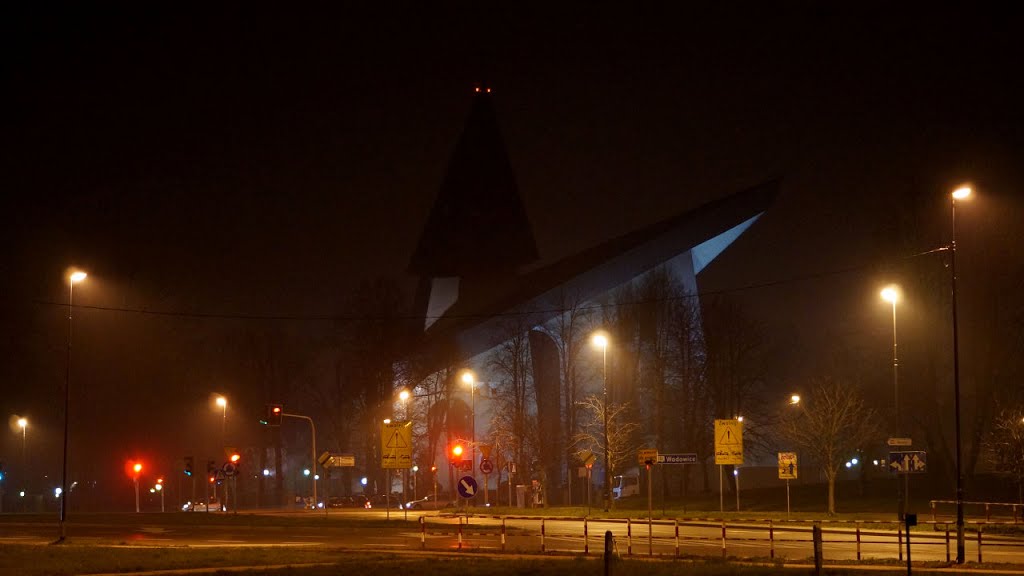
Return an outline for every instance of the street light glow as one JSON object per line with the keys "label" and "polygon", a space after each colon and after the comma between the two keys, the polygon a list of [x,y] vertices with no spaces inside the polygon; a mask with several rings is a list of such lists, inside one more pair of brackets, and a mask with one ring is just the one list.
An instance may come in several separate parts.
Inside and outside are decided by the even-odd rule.
{"label": "street light glow", "polygon": [[403,389],[399,394],[399,397],[402,402],[406,401],[409,399],[410,395],[409,391],[407,389]]}
{"label": "street light glow", "polygon": [[968,197],[972,194],[972,187],[964,185],[958,188],[952,192],[952,197],[959,200],[964,199]]}
{"label": "street light glow", "polygon": [[465,384],[472,386],[475,384],[475,374],[470,370],[465,370],[461,376],[461,381]]}
{"label": "street light glow", "polygon": [[17,423],[20,428],[24,429],[26,428],[28,423],[27,419],[22,417],[18,419]]}
{"label": "street light glow", "polygon": [[894,285],[889,286],[881,290],[880,294],[883,300],[894,304],[898,301],[899,297],[899,293],[898,288]]}
{"label": "street light glow", "polygon": [[80,271],[75,271],[70,274],[69,278],[71,283],[77,283],[83,281],[87,277],[87,273]]}
{"label": "street light glow", "polygon": [[308,469],[304,469],[303,472],[304,476],[309,476],[310,474],[310,470]]}
{"label": "street light glow", "polygon": [[219,407],[226,407],[227,403],[227,399],[222,396],[218,396],[216,399],[216,405]]}
{"label": "street light glow", "polygon": [[133,469],[136,474],[140,473],[142,469],[142,465],[140,463],[136,463],[135,465],[134,463]]}
{"label": "street light glow", "polygon": [[789,403],[792,405],[797,405],[799,404],[801,400],[801,396],[798,394],[792,394],[790,397]]}
{"label": "street light glow", "polygon": [[609,341],[607,335],[601,332],[593,334],[591,341],[592,345],[596,347],[596,348],[605,349],[608,347]]}

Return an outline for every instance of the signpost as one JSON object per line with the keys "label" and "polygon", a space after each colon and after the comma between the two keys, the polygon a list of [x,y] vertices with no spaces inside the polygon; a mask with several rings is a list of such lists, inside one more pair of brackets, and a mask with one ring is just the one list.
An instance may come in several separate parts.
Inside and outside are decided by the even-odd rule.
{"label": "signpost", "polygon": [[697,462],[697,454],[693,453],[686,453],[682,454],[658,454],[657,459],[657,464],[692,464]]}
{"label": "signpost", "polygon": [[466,475],[459,479],[457,487],[459,495],[466,499],[472,498],[478,490],[478,485],[475,479],[471,475]]}
{"label": "signpost", "polygon": [[742,432],[742,421],[735,419],[716,419],[714,423],[715,443],[715,463],[720,466],[720,512],[724,512],[724,465],[740,465],[744,463]]}
{"label": "signpost", "polygon": [[489,506],[489,474],[493,472],[494,468],[493,463],[488,458],[489,454],[489,450],[483,457],[479,466],[481,471],[485,477],[484,487],[485,495],[485,506]]}
{"label": "signpost", "polygon": [[899,452],[889,452],[889,471],[904,476],[904,501],[908,506],[910,501],[909,490],[909,476],[912,474],[921,474],[927,472],[927,455],[925,451],[901,451]]}
{"label": "signpost", "polygon": [[778,452],[778,478],[786,480],[787,508],[787,519],[790,514],[790,480],[798,478],[798,471],[797,454],[794,452]]}
{"label": "signpost", "polygon": [[391,484],[390,469],[409,469],[412,465],[412,421],[393,421],[387,420],[382,423],[381,440],[382,448],[381,452],[382,466],[386,472],[386,503],[387,511],[386,518],[390,519],[390,506]]}

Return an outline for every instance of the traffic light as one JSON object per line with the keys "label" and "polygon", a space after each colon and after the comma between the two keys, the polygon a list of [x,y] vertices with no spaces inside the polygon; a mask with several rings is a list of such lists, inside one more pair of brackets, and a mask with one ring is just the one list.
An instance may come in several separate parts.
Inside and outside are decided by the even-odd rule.
{"label": "traffic light", "polygon": [[279,404],[268,404],[266,407],[266,423],[271,426],[281,426],[283,415],[283,405]]}
{"label": "traffic light", "polygon": [[143,468],[142,464],[138,462],[137,462],[132,466],[132,470],[136,479],[137,479],[141,472]]}
{"label": "traffic light", "polygon": [[194,460],[192,456],[186,456],[184,459],[184,469],[183,471],[185,475],[191,477],[193,473]]}
{"label": "traffic light", "polygon": [[217,468],[215,460],[208,460],[207,465],[207,475],[210,476],[215,475]]}
{"label": "traffic light", "polygon": [[0,481],[3,481],[5,477],[4,466],[3,462],[0,462]]}
{"label": "traffic light", "polygon": [[464,450],[461,444],[456,444],[452,447],[451,452],[452,456],[459,459],[462,455]]}
{"label": "traffic light", "polygon": [[239,462],[241,457],[239,453],[234,453],[230,455],[229,461],[232,463],[237,465]]}

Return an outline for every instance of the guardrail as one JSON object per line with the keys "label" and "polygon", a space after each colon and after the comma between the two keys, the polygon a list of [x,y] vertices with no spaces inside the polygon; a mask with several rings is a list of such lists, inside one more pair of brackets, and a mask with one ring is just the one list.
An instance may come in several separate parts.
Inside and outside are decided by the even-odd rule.
{"label": "guardrail", "polygon": [[[727,520],[708,518],[691,518],[663,520],[604,519],[556,517],[472,515],[419,517],[421,549],[427,549],[427,536],[448,536],[456,538],[458,551],[466,548],[466,537],[499,539],[501,552],[507,551],[509,535],[539,539],[539,553],[555,551],[547,544],[550,538],[582,540],[583,554],[590,555],[590,523],[620,524],[619,532],[625,531],[625,556],[634,556],[634,538],[638,545],[647,544],[647,556],[680,556],[681,545],[694,542],[719,545],[721,557],[727,559],[729,543],[763,543],[767,545],[769,558],[776,558],[776,542],[813,544],[812,532],[814,525],[822,527],[822,542],[828,544],[854,544],[856,560],[862,560],[862,548],[867,545],[894,546],[897,559],[903,561],[905,536],[903,524],[897,522],[877,520],[823,520],[811,522],[802,520],[748,519]],[[955,531],[951,522],[924,521],[923,525],[932,525],[937,534],[914,532],[913,547],[944,547],[946,562],[950,561]],[[1009,524],[1005,522],[992,523],[973,521],[968,523],[976,529],[977,560],[982,562],[984,548],[1015,547],[1024,552],[1024,539],[991,536],[985,540],[986,524]],[[500,530],[470,529],[471,519],[500,520]],[[680,527],[715,529],[714,535],[680,534]],[[652,534],[654,526],[671,527],[670,536]],[[654,553],[654,545],[672,548],[672,554]],[[883,524],[896,526],[895,530],[884,531],[870,527]],[[647,528],[647,534],[633,534],[637,524]],[[735,535],[740,530],[755,533],[754,537]],[[519,522],[510,535],[508,521]],[[578,523],[578,527],[565,531],[564,525]],[[568,551],[579,553],[578,547]],[[791,537],[778,538],[781,533]],[[553,522],[556,532],[550,532]]]}
{"label": "guardrail", "polygon": [[[1024,505],[1017,503],[983,502],[975,501],[962,501],[963,506],[983,506],[985,511],[985,517],[987,522],[992,522],[992,513],[993,509],[999,510],[1009,508],[1013,520],[1009,523],[1017,524],[1024,521]],[[957,505],[957,500],[929,500],[932,518],[932,521],[937,521],[938,516],[937,511],[937,506],[942,504]]]}

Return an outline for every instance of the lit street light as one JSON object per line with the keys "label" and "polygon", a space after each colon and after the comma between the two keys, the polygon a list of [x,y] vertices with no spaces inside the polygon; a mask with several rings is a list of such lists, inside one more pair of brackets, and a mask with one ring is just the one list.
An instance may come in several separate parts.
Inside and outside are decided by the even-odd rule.
{"label": "lit street light", "polygon": [[222,448],[226,443],[226,412],[227,402],[226,398],[222,396],[218,396],[216,399],[216,405],[222,409]]}
{"label": "lit street light", "polygon": [[797,405],[799,404],[801,400],[801,396],[798,394],[792,394],[789,401],[790,405]]}
{"label": "lit street light", "polygon": [[69,291],[68,306],[68,329],[67,336],[64,415],[65,416],[64,429],[61,488],[59,495],[60,501],[59,530],[59,537],[56,543],[62,543],[66,539],[67,495],[67,470],[69,435],[69,426],[71,363],[73,295],[74,284],[85,280],[87,274],[82,271],[73,271],[68,278]]}
{"label": "lit street light", "polygon": [[462,374],[461,379],[463,383],[469,385],[471,392],[471,417],[472,421],[471,432],[471,453],[472,471],[475,471],[476,464],[475,451],[476,442],[475,431],[475,386],[476,382],[475,375],[471,370],[465,370]]}
{"label": "lit street light", "polygon": [[140,512],[139,485],[139,475],[142,469],[141,463],[135,463],[132,469],[134,473],[133,479],[134,481],[135,497],[135,501],[136,513]]}
{"label": "lit street light", "polygon": [[607,350],[609,343],[608,337],[602,333],[595,333],[592,337],[592,345],[601,349],[602,353],[603,402],[603,424],[604,446],[604,491],[605,509],[606,513],[611,508],[611,474],[610,451],[608,437],[608,412],[609,408],[608,395]]}
{"label": "lit street light", "polygon": [[952,305],[952,320],[954,367],[955,423],[956,482],[957,525],[957,563],[962,565],[965,561],[964,521],[963,512],[963,492],[961,443],[960,403],[957,305],[956,245],[956,201],[966,199],[973,193],[969,186],[962,186],[951,192],[951,228],[950,260]]}
{"label": "lit street light", "polygon": [[[894,285],[890,285],[881,290],[880,294],[883,300],[890,302],[892,306],[893,346],[893,379],[895,422],[895,431],[897,436],[901,436],[903,432],[901,421],[901,414],[899,406],[898,369],[897,329],[896,316],[896,305],[900,295],[898,287]],[[906,501],[909,497],[909,475],[904,475],[902,492],[898,477],[897,482],[898,518],[902,520],[905,514]]]}
{"label": "lit street light", "polygon": [[26,418],[20,417],[17,421],[18,426],[21,428],[23,440],[22,459],[22,477],[21,482],[23,488],[27,488],[27,481],[29,476],[28,471],[26,443],[26,433],[28,422]]}

